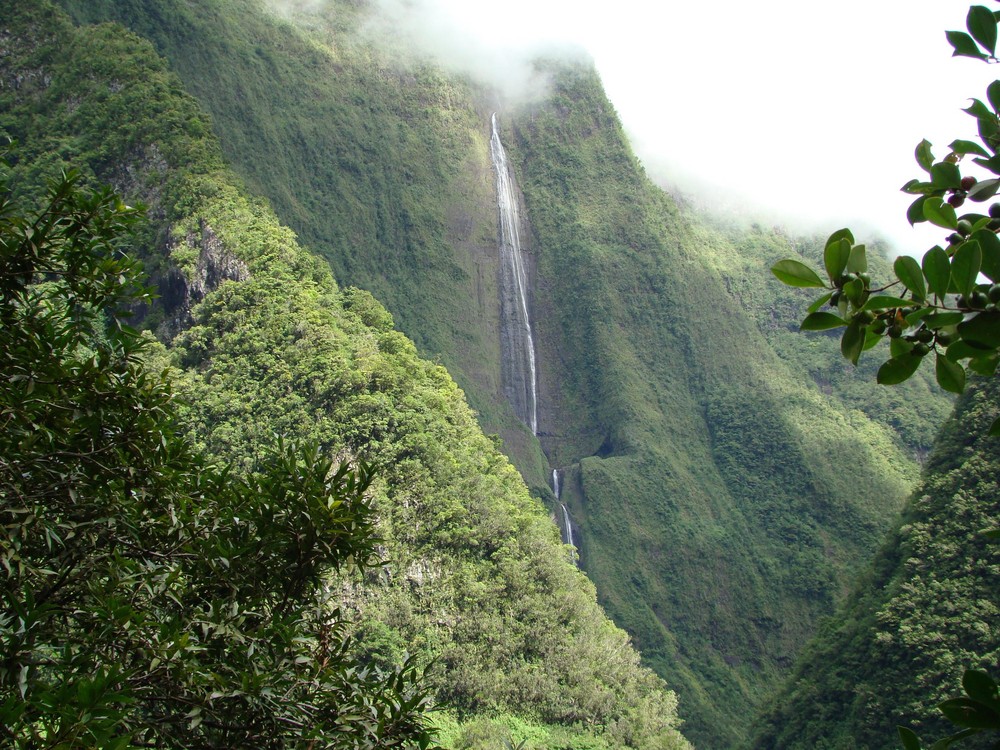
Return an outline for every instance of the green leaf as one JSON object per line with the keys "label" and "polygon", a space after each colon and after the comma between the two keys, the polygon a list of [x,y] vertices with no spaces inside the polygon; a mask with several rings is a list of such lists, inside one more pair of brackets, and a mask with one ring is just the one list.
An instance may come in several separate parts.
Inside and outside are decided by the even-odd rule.
{"label": "green leaf", "polygon": [[912,305],[912,302],[901,298],[885,295],[876,295],[869,298],[862,309],[867,310],[880,310],[906,307]]}
{"label": "green leaf", "polygon": [[[1000,437],[1000,417],[997,417],[993,422],[990,427],[988,432],[989,436],[994,437]],[[998,537],[1000,537],[1000,530],[997,530]]]}
{"label": "green leaf", "polygon": [[972,36],[991,56],[995,55],[997,38],[997,24],[992,11],[983,6],[972,6],[969,10],[966,21],[967,28]]}
{"label": "green leaf", "polygon": [[963,688],[968,696],[973,699],[988,705],[998,701],[998,690],[996,682],[986,673],[978,670],[966,670],[963,675],[962,682]]}
{"label": "green leaf", "polygon": [[898,725],[897,730],[899,736],[905,750],[922,750],[920,741],[917,735],[912,730]]}
{"label": "green leaf", "polygon": [[1000,282],[1000,240],[994,232],[986,229],[974,232],[970,238],[978,242],[982,252],[982,262],[980,271],[994,282]]}
{"label": "green leaf", "polygon": [[966,379],[966,375],[964,369],[958,364],[950,360],[945,356],[939,353],[936,356],[935,374],[938,384],[943,390],[954,393],[960,394],[964,391]]}
{"label": "green leaf", "polygon": [[[974,201],[978,202],[982,202],[996,195],[1000,188],[1000,181],[996,178],[987,178],[976,183],[968,192],[969,198]],[[995,174],[1000,174],[1000,157],[995,156],[989,159],[977,158],[972,161],[977,164],[989,170]]]}
{"label": "green leaf", "polygon": [[828,302],[832,296],[832,292],[829,292],[816,299],[808,308],[806,312],[810,314],[816,312]]}
{"label": "green leaf", "polygon": [[850,248],[850,253],[846,268],[847,272],[858,273],[862,273],[866,272],[868,268],[865,245],[856,245]]}
{"label": "green leaf", "polygon": [[842,239],[847,239],[852,246],[856,242],[852,232],[847,228],[842,228],[831,234],[826,243],[829,244]]}
{"label": "green leaf", "polygon": [[918,262],[910,256],[903,255],[896,258],[894,262],[893,267],[897,277],[911,293],[913,293],[915,299],[922,301],[926,298],[926,288],[922,271]]}
{"label": "green leaf", "polygon": [[911,351],[898,356],[893,357],[882,364],[877,373],[877,383],[885,385],[893,385],[901,383],[910,378],[920,366],[922,358]]}
{"label": "green leaf", "polygon": [[922,223],[926,221],[923,211],[923,203],[927,200],[927,196],[921,196],[911,203],[907,210],[906,216],[908,221],[912,226],[918,223]]}
{"label": "green leaf", "polygon": [[991,311],[980,313],[958,325],[958,331],[964,341],[978,345],[994,350],[1000,347],[1000,312]]}
{"label": "green leaf", "polygon": [[785,259],[772,266],[771,271],[778,279],[787,285],[795,287],[813,287],[826,288],[825,284],[813,270],[799,261],[792,259]]}
{"label": "green leaf", "polygon": [[948,146],[953,152],[961,155],[972,154],[988,158],[990,154],[978,144],[973,141],[965,140],[955,140]]}
{"label": "green leaf", "polygon": [[863,352],[875,347],[883,338],[883,334],[876,333],[871,327],[867,327],[863,348]]}
{"label": "green leaf", "polygon": [[994,112],[1000,112],[1000,81],[994,81],[986,88],[986,98],[990,100],[990,105],[993,109]]}
{"label": "green leaf", "polygon": [[847,325],[847,321],[838,316],[828,312],[813,312],[804,319],[799,330],[812,331],[818,331],[827,330]]}
{"label": "green leaf", "polygon": [[967,56],[982,60],[986,60],[988,56],[981,52],[972,37],[963,32],[957,31],[946,31],[946,37],[948,41],[954,49],[953,56]]}
{"label": "green leaf", "polygon": [[970,295],[974,289],[980,271],[982,259],[982,253],[978,242],[966,241],[957,250],[952,260],[951,276],[957,290],[964,295]]}
{"label": "green leaf", "polygon": [[834,281],[843,274],[847,266],[851,253],[851,241],[846,238],[838,238],[840,239],[828,241],[824,251],[824,262],[826,270],[831,281]]}
{"label": "green leaf", "polygon": [[912,351],[914,344],[902,338],[890,339],[890,356],[895,358]]}
{"label": "green leaf", "polygon": [[951,360],[957,362],[963,359],[972,359],[988,357],[993,350],[982,345],[972,343],[960,339],[949,345],[946,352],[946,356]]}
{"label": "green leaf", "polygon": [[991,377],[996,373],[997,367],[1000,362],[1000,356],[995,354],[987,356],[969,359],[968,368],[975,373],[987,377]]}
{"label": "green leaf", "polygon": [[860,306],[864,301],[867,291],[861,279],[855,279],[843,285],[842,290],[843,297],[849,300],[855,305]]}
{"label": "green leaf", "polygon": [[968,698],[954,698],[943,702],[938,705],[939,710],[952,722],[959,726],[972,728],[985,729],[1000,728],[1000,715],[988,706]]}
{"label": "green leaf", "polygon": [[923,213],[926,219],[933,224],[942,228],[953,229],[957,228],[957,216],[954,208],[950,205],[943,202],[941,198],[934,196],[928,196],[923,205]]}
{"label": "green leaf", "polygon": [[927,281],[930,292],[942,298],[947,294],[950,285],[951,269],[950,259],[946,251],[939,246],[935,246],[926,253],[922,261],[922,270]]}
{"label": "green leaf", "polygon": [[842,337],[841,344],[841,352],[844,357],[856,365],[864,346],[865,340],[865,335],[864,328],[856,321],[852,321],[846,329]]}
{"label": "green leaf", "polygon": [[934,162],[933,154],[931,150],[932,144],[924,138],[917,146],[914,153],[916,161],[920,167],[929,173]]}
{"label": "green leaf", "polygon": [[961,181],[961,173],[958,166],[949,162],[940,162],[933,165],[931,169],[931,176],[933,185],[938,188],[959,188]]}
{"label": "green leaf", "polygon": [[926,326],[933,330],[956,325],[960,323],[964,320],[964,314],[960,312],[945,312],[943,313],[933,313],[926,315],[923,319]]}
{"label": "green leaf", "polygon": [[930,307],[923,307],[911,311],[905,315],[905,320],[909,325],[914,326],[918,324],[922,319],[930,314],[936,308]]}

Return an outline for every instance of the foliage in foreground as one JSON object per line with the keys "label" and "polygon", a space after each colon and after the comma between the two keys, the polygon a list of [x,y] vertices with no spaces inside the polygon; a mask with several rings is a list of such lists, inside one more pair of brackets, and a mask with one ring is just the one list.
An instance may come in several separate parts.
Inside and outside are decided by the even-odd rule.
{"label": "foliage in foreground", "polygon": [[[878,383],[892,386],[908,380],[932,351],[935,356],[935,380],[943,390],[961,394],[966,390],[967,370],[984,377],[996,375],[1000,353],[1000,203],[992,203],[986,213],[956,214],[968,199],[982,204],[1000,193],[1000,79],[987,88],[987,104],[977,98],[965,111],[976,119],[980,141],[955,140],[944,160],[935,161],[929,141],[923,140],[915,150],[916,161],[928,177],[908,181],[901,190],[917,196],[906,213],[911,224],[927,222],[951,232],[945,244],[932,247],[920,260],[900,255],[893,264],[894,275],[884,284],[876,284],[868,273],[866,251],[846,229],[833,233],[826,242],[823,258],[827,281],[809,266],[792,258],[773,265],[772,273],[789,286],[831,289],[810,306],[800,328],[815,331],[843,328],[841,354],[856,366],[861,354],[888,337],[890,358],[877,370]],[[996,486],[984,487],[980,462],[994,452],[988,446],[977,447],[977,461],[963,462],[959,491],[934,510],[928,521],[949,529],[944,539],[924,540],[924,552],[935,551],[937,564],[914,565],[920,545],[915,545],[914,556],[896,561],[896,575],[883,590],[879,584],[869,596],[887,607],[858,630],[848,618],[840,631],[820,638],[810,657],[853,632],[852,644],[877,650],[902,643],[907,649],[882,674],[902,671],[889,690],[868,699],[898,717],[900,706],[886,699],[885,692],[899,694],[901,681],[936,693],[943,677],[965,664],[962,685],[966,695],[946,699],[936,707],[958,730],[931,745],[936,750],[984,733],[1000,731],[1000,694],[992,676],[969,665],[996,667],[997,640],[991,636],[990,621],[996,618],[995,564],[971,562],[984,537],[998,538],[991,506]],[[973,5],[966,18],[967,31],[946,32],[955,54],[995,63],[1000,12]],[[921,750],[922,742],[914,730],[900,725],[897,734],[906,750]],[[960,617],[972,626],[961,638],[932,636],[936,630],[958,632],[963,629],[939,620]],[[869,715],[861,730],[879,732],[877,714],[855,702],[852,713]],[[992,175],[984,179],[962,174],[960,163],[967,157]],[[965,461],[946,452],[956,447],[943,438],[936,461],[938,465]],[[790,734],[773,716],[787,711],[778,700],[767,731]],[[900,532],[895,553],[918,536],[906,533],[916,526],[908,523]],[[958,551],[967,556],[959,572],[948,558]],[[987,432],[991,438],[1000,437],[1000,417],[995,417]],[[863,595],[848,615],[867,611]],[[896,621],[897,633],[885,632],[884,621]],[[870,646],[865,642],[865,630],[879,632]],[[912,504],[911,515],[927,504],[926,497]],[[971,411],[969,398],[958,411]],[[924,485],[933,486],[933,472]],[[824,304],[838,312],[822,311]],[[866,669],[855,661],[859,674]],[[762,741],[771,747],[774,737]]]}
{"label": "foliage in foreground", "polygon": [[237,747],[427,747],[432,740],[426,717],[428,697],[413,662],[387,674],[356,668],[348,657],[341,622],[323,584],[325,575],[349,562],[371,563],[375,544],[370,507],[363,496],[373,477],[368,469],[337,468],[314,450],[282,449],[262,459],[246,479],[207,462],[174,431],[174,405],[169,379],[150,370],[142,357],[150,341],[121,322],[130,305],[148,297],[138,282],[138,266],[118,248],[136,213],[110,192],[85,193],[72,173],[51,186],[45,207],[30,215],[12,200],[6,182],[0,184],[0,371],[0,520],[0,725],[5,745],[24,748]]}

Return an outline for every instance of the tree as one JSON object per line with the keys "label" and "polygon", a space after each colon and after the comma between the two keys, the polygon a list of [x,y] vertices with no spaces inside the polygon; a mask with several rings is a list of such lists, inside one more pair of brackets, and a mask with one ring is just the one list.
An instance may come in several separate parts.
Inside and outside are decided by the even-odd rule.
{"label": "tree", "polygon": [[15,199],[7,179],[0,179],[0,564],[0,732],[5,746],[27,748],[238,747],[369,748],[430,746],[429,697],[413,661],[387,674],[359,668],[349,661],[337,611],[323,584],[328,571],[351,564],[363,567],[373,560],[377,542],[365,493],[373,474],[366,466],[337,465],[314,449],[283,445],[244,478],[206,461],[177,432],[169,373],[154,373],[146,358],[153,341],[124,323],[130,309],[151,296],[139,282],[140,266],[124,252],[128,233],[140,215],[109,191],[84,191],[76,173],[52,182],[42,207],[32,212]]}
{"label": "tree", "polygon": [[[857,244],[849,229],[834,231],[824,246],[823,261],[826,280],[812,268],[796,259],[781,260],[771,268],[776,278],[791,286],[829,290],[811,304],[801,325],[802,330],[819,331],[842,328],[841,354],[856,365],[862,353],[889,338],[889,357],[878,370],[877,382],[892,386],[910,378],[930,354],[934,353],[936,382],[943,390],[961,394],[965,389],[968,371],[985,376],[995,375],[1000,356],[1000,202],[993,202],[986,212],[957,213],[967,202],[986,203],[1000,193],[1000,79],[989,85],[985,102],[976,98],[965,111],[977,120],[979,141],[953,140],[944,159],[935,160],[930,142],[922,140],[915,149],[915,160],[927,175],[907,182],[901,190],[916,196],[906,214],[911,224],[928,222],[948,233],[944,242],[929,249],[920,261],[905,255],[895,259],[892,279],[877,285],[868,274],[865,245]],[[964,696],[949,699],[938,706],[946,718],[962,729],[930,746],[937,750],[986,731],[1000,732],[1000,690],[991,675],[970,669],[963,677]],[[1000,12],[974,5],[968,12],[965,31],[945,32],[955,54],[995,63]],[[906,750],[921,750],[921,741],[913,731],[900,726],[899,735]],[[966,158],[990,174],[981,179],[961,171]],[[1000,417],[991,426],[989,434],[1000,437]]]}

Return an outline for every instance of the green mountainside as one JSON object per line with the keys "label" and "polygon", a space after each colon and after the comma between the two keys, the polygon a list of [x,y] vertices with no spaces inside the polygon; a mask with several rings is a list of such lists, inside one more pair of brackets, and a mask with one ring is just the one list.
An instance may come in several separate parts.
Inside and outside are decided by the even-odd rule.
{"label": "green mountainside", "polygon": [[935,707],[942,699],[957,696],[965,669],[995,669],[1000,653],[1000,636],[996,626],[1000,605],[1000,549],[981,532],[995,527],[1000,499],[997,482],[1000,446],[986,434],[998,411],[999,387],[995,379],[979,383],[962,397],[930,457],[922,480],[896,528],[838,616],[825,622],[816,640],[806,650],[791,679],[762,715],[753,747],[762,748],[831,748],[856,750],[897,746],[896,725],[912,726],[927,740],[953,733],[955,728],[943,722]]}
{"label": "green mountainside", "polygon": [[0,73],[0,129],[19,140],[11,177],[30,196],[44,176],[63,164],[76,163],[90,180],[111,181],[133,200],[141,198],[149,204],[149,221],[138,247],[172,297],[192,303],[184,329],[163,352],[163,365],[174,368],[187,404],[183,418],[198,448],[246,473],[258,455],[273,447],[280,436],[314,441],[335,457],[368,461],[379,473],[372,494],[385,563],[362,580],[346,575],[329,589],[357,636],[354,649],[361,663],[399,665],[407,653],[432,666],[432,683],[448,710],[438,717],[447,746],[501,748],[505,740],[526,747],[687,748],[678,731],[674,696],[639,660],[623,632],[610,623],[596,604],[594,588],[572,564],[548,516],[492,441],[482,434],[460,391],[442,367],[419,358],[412,343],[392,328],[390,315],[365,291],[338,288],[325,263],[306,253],[263,202],[251,200],[225,166],[207,120],[147,42],[111,24],[75,28],[61,12],[40,3],[4,9]]}
{"label": "green mountainside", "polygon": [[[660,732],[674,742],[671,702],[593,605],[591,584],[567,566],[552,524],[539,516],[539,498],[554,508],[549,472],[559,468],[583,566],[608,614],[631,635],[647,663],[679,693],[685,735],[704,748],[735,747],[747,738],[749,721],[889,529],[950,406],[920,379],[889,392],[845,364],[832,337],[797,333],[803,299],[774,283],[765,269],[779,257],[815,253],[817,244],[761,228],[721,227],[688,211],[647,180],[590,65],[540,60],[537,72],[552,82],[547,96],[532,105],[506,105],[496,92],[422,62],[401,61],[355,34],[371,7],[361,0],[332,0],[294,26],[254,0],[62,0],[77,23],[118,21],[156,48],[108,24],[72,31],[54,17],[34,24],[75,39],[50,37],[0,58],[8,77],[0,125],[24,142],[23,174],[29,182],[64,164],[80,164],[153,206],[145,241],[164,303],[146,322],[176,340],[172,352],[185,369],[193,433],[209,452],[238,464],[280,434],[308,435],[339,454],[370,459],[382,470],[378,493],[391,565],[366,588],[343,582],[344,608],[358,611],[359,644],[369,659],[394,659],[413,646],[442,660],[440,693],[474,721],[457,730],[472,747],[487,715],[538,726],[536,742],[649,744]],[[532,310],[539,363],[540,435],[520,425],[502,392],[496,208],[489,148],[490,114],[497,109],[528,220]],[[506,462],[474,425],[463,392],[485,432],[495,433],[535,496],[530,499]],[[326,259],[339,282],[366,290],[339,290],[315,257]],[[126,87],[123,58],[144,66]],[[600,729],[568,739],[557,733],[592,724]]]}

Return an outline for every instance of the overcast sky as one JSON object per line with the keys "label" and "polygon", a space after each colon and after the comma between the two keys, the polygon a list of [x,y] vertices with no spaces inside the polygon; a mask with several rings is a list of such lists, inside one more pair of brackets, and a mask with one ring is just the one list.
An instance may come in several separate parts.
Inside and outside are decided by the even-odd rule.
{"label": "overcast sky", "polygon": [[975,137],[974,120],[960,111],[970,97],[985,98],[985,88],[1000,70],[966,58],[952,58],[943,30],[962,29],[969,3],[956,0],[846,0],[824,5],[788,0],[718,3],[641,0],[523,0],[380,0],[424,47],[443,61],[515,85],[521,70],[517,61],[549,45],[571,43],[584,47],[595,60],[606,89],[650,174],[675,183],[723,213],[742,203],[790,225],[829,232],[844,225],[869,226],[902,250],[922,253],[938,237],[912,231],[903,216],[910,199],[897,189],[919,172],[911,153],[923,136],[935,144],[938,159],[953,139]]}

